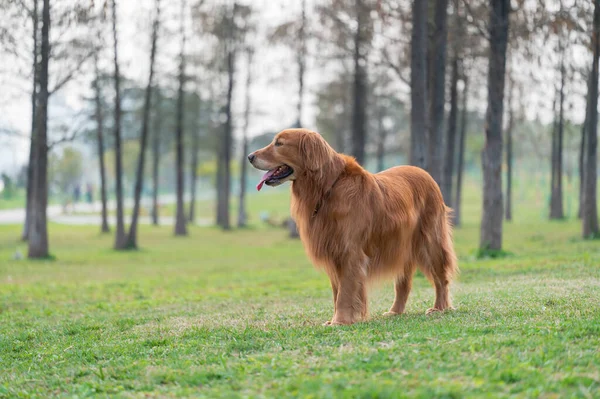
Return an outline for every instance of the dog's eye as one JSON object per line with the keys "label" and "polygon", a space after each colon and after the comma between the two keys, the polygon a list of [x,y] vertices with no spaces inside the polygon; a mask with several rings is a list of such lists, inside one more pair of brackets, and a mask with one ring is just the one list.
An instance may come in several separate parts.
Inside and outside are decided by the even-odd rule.
{"label": "dog's eye", "polygon": [[278,141],[276,141],[274,145],[277,147],[282,146],[283,144],[282,142]]}

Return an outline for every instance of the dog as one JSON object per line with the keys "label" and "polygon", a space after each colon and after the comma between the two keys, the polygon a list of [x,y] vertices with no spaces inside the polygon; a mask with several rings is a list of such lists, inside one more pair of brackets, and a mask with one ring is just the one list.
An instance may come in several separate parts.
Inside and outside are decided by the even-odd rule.
{"label": "dog", "polygon": [[257,169],[266,171],[257,186],[259,192],[263,185],[276,186],[291,181],[291,214],[296,223],[305,251],[315,266],[323,269],[329,277],[333,294],[334,315],[325,325],[346,325],[367,319],[367,285],[376,279],[395,278],[395,299],[386,316],[400,315],[404,312],[416,268],[420,269],[435,288],[435,303],[426,313],[452,309],[449,287],[458,271],[457,261],[453,246],[450,218],[451,210],[445,205],[440,189],[432,177],[425,170],[412,166],[399,166],[374,174],[363,169],[353,157],[338,153],[318,133],[304,129],[287,129],[278,133],[270,144],[248,155],[249,162]]}

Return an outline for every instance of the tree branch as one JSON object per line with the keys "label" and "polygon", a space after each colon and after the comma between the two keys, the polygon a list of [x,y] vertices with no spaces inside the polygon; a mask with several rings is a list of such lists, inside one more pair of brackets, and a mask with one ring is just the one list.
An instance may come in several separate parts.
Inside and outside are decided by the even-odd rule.
{"label": "tree branch", "polygon": [[[88,120],[84,117],[77,126],[69,130],[71,131],[64,132],[62,137],[57,140],[48,143],[47,147],[48,151],[52,150],[55,147],[62,144],[75,141],[77,138],[83,131]],[[76,118],[79,116],[85,116],[83,112],[82,112],[75,117]]]}
{"label": "tree branch", "polygon": [[490,40],[489,30],[482,27],[476,22],[477,20],[473,11],[470,5],[469,4],[468,0],[463,0],[463,4],[464,4],[468,15],[470,16],[472,20],[471,25],[475,26],[479,32],[485,39]]}
{"label": "tree branch", "polygon": [[58,91],[72,79],[79,70],[83,64],[93,56],[94,52],[95,51],[91,51],[83,57],[77,64],[75,68],[68,72],[62,79],[58,81],[55,85],[49,92],[49,96],[53,95]]}
{"label": "tree branch", "polygon": [[383,64],[392,69],[396,74],[401,81],[410,87],[410,80],[403,76],[402,72],[399,66],[394,63],[391,59],[388,53],[387,49],[383,48],[382,51],[383,59],[384,63]]}

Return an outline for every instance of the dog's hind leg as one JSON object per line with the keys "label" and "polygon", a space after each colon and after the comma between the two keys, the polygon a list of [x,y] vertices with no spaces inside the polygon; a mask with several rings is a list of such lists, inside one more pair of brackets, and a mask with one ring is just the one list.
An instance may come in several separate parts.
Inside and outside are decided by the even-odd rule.
{"label": "dog's hind leg", "polygon": [[[334,313],[334,317],[337,310],[337,302],[339,282],[338,281],[338,277],[334,275],[330,275],[330,280],[332,291],[333,297]],[[328,320],[322,325],[331,325],[332,321],[333,320]]]}
{"label": "dog's hind leg", "polygon": [[427,310],[427,314],[438,311],[443,311],[449,309],[453,309],[449,290],[449,286],[458,270],[457,265],[457,261],[452,242],[450,227],[446,223],[443,226],[439,244],[430,252],[429,257],[432,263],[428,271],[430,275],[430,279],[434,283],[436,296],[434,307]]}
{"label": "dog's hind leg", "polygon": [[407,300],[411,290],[414,270],[414,267],[409,267],[403,275],[397,277],[395,283],[395,298],[394,302],[389,311],[384,313],[384,316],[393,316],[402,314],[404,312]]}

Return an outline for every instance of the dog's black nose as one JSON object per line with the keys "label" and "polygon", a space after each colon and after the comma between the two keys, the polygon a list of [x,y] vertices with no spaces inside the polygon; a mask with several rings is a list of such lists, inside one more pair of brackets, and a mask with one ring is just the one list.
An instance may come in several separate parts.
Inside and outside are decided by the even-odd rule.
{"label": "dog's black nose", "polygon": [[254,160],[256,156],[255,157],[254,153],[252,153],[248,155],[248,159],[250,162],[254,162],[252,161]]}

